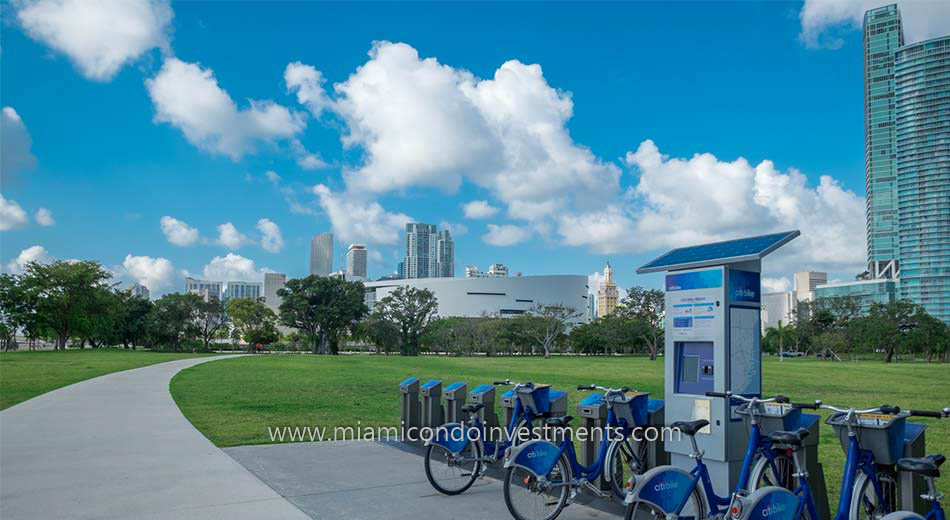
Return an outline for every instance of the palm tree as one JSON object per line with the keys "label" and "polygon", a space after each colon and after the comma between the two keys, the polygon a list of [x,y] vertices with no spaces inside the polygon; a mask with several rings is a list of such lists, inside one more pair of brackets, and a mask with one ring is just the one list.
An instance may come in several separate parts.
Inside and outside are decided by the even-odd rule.
{"label": "palm tree", "polygon": [[783,324],[782,320],[779,320],[776,326],[767,328],[766,335],[778,341],[780,357],[780,362],[784,361],[784,344],[786,341],[793,342],[796,334],[794,325],[790,324]]}

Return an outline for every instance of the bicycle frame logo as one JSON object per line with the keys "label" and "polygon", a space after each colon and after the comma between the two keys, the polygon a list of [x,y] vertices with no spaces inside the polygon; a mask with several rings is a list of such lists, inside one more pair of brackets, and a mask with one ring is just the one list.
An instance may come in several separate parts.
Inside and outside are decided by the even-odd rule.
{"label": "bicycle frame logo", "polygon": [[662,481],[654,486],[654,491],[664,491],[671,490],[679,488],[679,482],[675,481]]}
{"label": "bicycle frame logo", "polygon": [[786,511],[786,506],[781,503],[774,503],[763,509],[761,513],[763,517],[769,517],[776,514]]}

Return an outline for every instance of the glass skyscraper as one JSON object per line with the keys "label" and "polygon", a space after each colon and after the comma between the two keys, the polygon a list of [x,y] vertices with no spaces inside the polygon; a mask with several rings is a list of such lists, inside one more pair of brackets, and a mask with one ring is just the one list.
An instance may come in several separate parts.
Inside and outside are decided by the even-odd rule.
{"label": "glass skyscraper", "polygon": [[904,42],[900,12],[895,4],[866,11],[863,25],[866,169],[866,204],[868,269],[873,278],[895,278],[898,273],[898,213],[897,190],[894,79],[894,66],[895,52]]}
{"label": "glass skyscraper", "polygon": [[933,316],[950,323],[950,35],[902,47],[896,51],[894,62],[894,83],[896,112],[897,192],[900,279],[900,297],[920,304]]}

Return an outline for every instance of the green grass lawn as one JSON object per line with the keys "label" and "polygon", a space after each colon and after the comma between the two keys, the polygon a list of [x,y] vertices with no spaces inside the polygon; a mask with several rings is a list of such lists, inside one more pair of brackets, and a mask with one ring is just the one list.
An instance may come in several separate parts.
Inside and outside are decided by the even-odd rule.
{"label": "green grass lawn", "polygon": [[[470,388],[499,379],[550,383],[556,388],[569,391],[569,413],[574,415],[576,403],[586,395],[576,390],[576,385],[593,383],[609,386],[630,386],[663,398],[663,359],[652,362],[640,357],[609,358],[559,357],[546,360],[535,358],[477,358],[353,356],[309,356],[273,355],[240,358],[199,365],[180,372],[172,381],[171,391],[186,417],[218,447],[270,443],[267,426],[354,426],[358,423],[373,426],[397,426],[400,418],[398,383],[408,377],[467,382]],[[950,405],[950,366],[924,363],[828,362],[813,360],[764,358],[764,393],[782,393],[799,402],[820,399],[831,405],[867,407],[893,403],[904,408],[936,410]],[[819,459],[823,462],[832,506],[836,503],[844,456],[831,427],[822,423]],[[926,436],[929,452],[950,452],[950,420],[913,419],[930,424]]]}
{"label": "green grass lawn", "polygon": [[81,381],[113,372],[130,369],[183,358],[201,356],[193,354],[153,352],[149,351],[117,349],[75,349],[63,351],[43,351],[9,352],[0,353],[0,410],[7,408],[41,394]]}

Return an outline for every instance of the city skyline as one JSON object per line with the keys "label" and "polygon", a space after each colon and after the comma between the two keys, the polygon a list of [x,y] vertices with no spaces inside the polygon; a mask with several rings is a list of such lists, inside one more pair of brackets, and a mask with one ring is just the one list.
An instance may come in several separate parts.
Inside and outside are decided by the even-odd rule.
{"label": "city skyline", "polygon": [[[156,49],[127,50],[118,61],[98,61],[83,48],[57,47],[49,35],[26,26],[16,6],[4,31],[3,88],[4,167],[0,263],[14,273],[30,260],[97,258],[122,280],[149,286],[153,297],[181,286],[183,278],[263,280],[266,270],[298,277],[309,273],[303,259],[314,231],[330,231],[341,244],[366,243],[369,278],[391,272],[402,259],[401,231],[407,222],[432,222],[451,234],[458,265],[498,262],[531,274],[596,274],[609,252],[619,287],[659,285],[657,276],[635,276],[632,269],[661,249],[780,228],[802,228],[802,241],[764,264],[767,285],[789,287],[788,274],[800,270],[827,271],[830,279],[850,279],[866,264],[864,199],[862,15],[824,16],[803,8],[801,17],[788,17],[787,5],[699,6],[682,13],[680,46],[696,53],[673,52],[662,44],[670,12],[659,5],[611,5],[594,17],[573,6],[557,5],[540,22],[529,17],[534,37],[512,30],[489,38],[479,25],[498,22],[492,8],[472,12],[463,6],[372,10],[360,27],[344,27],[341,33],[311,35],[306,22],[355,8],[307,4],[258,12],[239,4],[228,14],[196,4],[173,4],[173,17],[155,31]],[[380,106],[359,105],[372,70],[430,73],[452,88],[424,93],[424,104],[410,94],[419,90],[407,75],[392,74],[391,92],[405,94],[405,106],[430,106],[415,119],[380,120],[365,118]],[[197,89],[207,89],[221,118],[194,123],[175,101]],[[923,23],[945,13],[902,11],[906,43],[939,36]],[[221,30],[225,19],[249,30],[263,21],[280,28],[250,46]],[[472,40],[446,43],[428,28],[460,18],[471,24]],[[498,100],[528,91],[541,93],[533,112],[511,112]],[[762,78],[784,77],[766,89],[734,82],[733,74],[750,71]],[[187,184],[192,191],[221,194],[198,203],[163,188],[167,184]],[[725,26],[757,28],[708,47],[705,43]],[[563,39],[589,41],[592,48],[555,51]],[[631,40],[624,35],[631,19],[649,27]],[[405,21],[404,29],[391,30],[393,15]],[[274,126],[254,126],[266,113]],[[406,157],[384,153],[397,148],[410,152]],[[541,122],[551,134],[531,134]],[[673,202],[696,212],[677,214]],[[394,147],[394,138],[413,138]],[[511,8],[525,15],[530,6]],[[93,234],[112,239],[89,241]]]}

